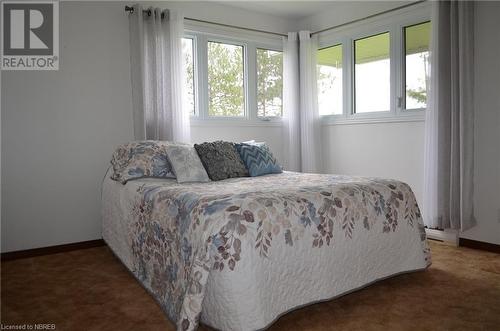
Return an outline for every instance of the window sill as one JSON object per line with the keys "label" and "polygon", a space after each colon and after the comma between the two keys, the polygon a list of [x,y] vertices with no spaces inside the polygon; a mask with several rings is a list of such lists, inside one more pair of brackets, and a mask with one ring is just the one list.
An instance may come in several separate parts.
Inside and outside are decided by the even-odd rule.
{"label": "window sill", "polygon": [[196,119],[192,118],[190,122],[192,127],[281,127],[283,123],[281,119],[262,120],[258,119],[251,120],[249,119],[213,119]]}
{"label": "window sill", "polygon": [[415,122],[425,122],[425,116],[424,112],[416,114],[408,114],[396,116],[389,116],[367,117],[350,118],[335,116],[322,116],[321,121],[321,126],[343,125],[366,124],[375,124],[392,123]]}

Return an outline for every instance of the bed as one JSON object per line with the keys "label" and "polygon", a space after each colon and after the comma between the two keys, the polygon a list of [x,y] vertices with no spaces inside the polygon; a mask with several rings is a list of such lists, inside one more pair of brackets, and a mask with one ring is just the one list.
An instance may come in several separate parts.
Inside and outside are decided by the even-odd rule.
{"label": "bed", "polygon": [[422,270],[430,265],[430,253],[421,217],[414,194],[408,185],[400,181],[370,178],[286,172],[258,177],[236,178],[206,183],[179,184],[173,179],[137,179],[123,185],[110,179],[108,173],[103,184],[103,237],[113,252],[157,301],[178,330],[194,330],[200,322],[219,330],[256,330],[266,328],[284,313],[305,305],[334,298],[388,277],[403,273]]}

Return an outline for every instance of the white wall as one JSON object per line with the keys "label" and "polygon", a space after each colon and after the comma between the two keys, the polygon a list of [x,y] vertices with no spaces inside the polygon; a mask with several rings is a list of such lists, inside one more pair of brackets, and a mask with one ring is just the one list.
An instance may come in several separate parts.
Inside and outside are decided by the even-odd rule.
{"label": "white wall", "polygon": [[130,89],[128,27],[122,6],[115,4],[100,5],[97,11],[95,3],[77,4],[63,2],[61,7],[60,23],[61,31],[60,71],[33,71],[3,72],[2,77],[2,252],[95,239],[100,238],[100,184],[114,146],[120,142],[133,139]]}
{"label": "white wall", "polygon": [[397,179],[408,183],[416,195],[418,202],[422,199],[423,174],[424,122],[404,122],[402,123],[383,123],[327,125],[323,127],[324,156],[325,172],[340,174],[380,177]]}
{"label": "white wall", "polygon": [[[21,72],[3,72],[1,79],[2,105],[1,120],[2,148],[1,169],[2,173],[1,248],[2,252],[34,248],[101,238],[100,197],[100,185],[114,148],[117,144],[133,139],[130,78],[128,22],[124,7],[128,2],[60,2],[61,70],[52,72],[31,71]],[[150,4],[184,10],[185,16],[281,32],[289,31],[288,21],[278,17],[252,13],[244,10],[212,3],[172,3],[152,3]],[[272,148],[281,149],[281,127],[224,127],[205,126],[193,128],[193,141],[221,139],[234,140],[256,139],[269,141]]]}
{"label": "white wall", "polygon": [[303,30],[316,31],[360,19],[408,4],[410,1],[336,1],[331,10],[325,10],[315,15],[309,16],[296,22],[295,28],[298,30]]}
{"label": "white wall", "polygon": [[462,234],[464,238],[500,244],[500,92],[500,37],[498,33],[500,29],[500,2],[481,2],[477,4],[475,27],[475,107],[476,112],[475,127],[475,169],[474,173],[475,179],[475,212],[479,225]]}
{"label": "white wall", "polygon": [[[232,6],[224,5],[224,1],[219,2],[199,1],[139,1],[143,7],[153,6],[161,8],[165,8],[181,10],[185,17],[201,19],[209,21],[222,23],[236,26],[283,33],[290,31],[294,31],[295,20],[289,20],[282,17],[265,14],[261,12],[254,12]],[[122,9],[125,4],[130,5],[132,2],[119,2]]]}

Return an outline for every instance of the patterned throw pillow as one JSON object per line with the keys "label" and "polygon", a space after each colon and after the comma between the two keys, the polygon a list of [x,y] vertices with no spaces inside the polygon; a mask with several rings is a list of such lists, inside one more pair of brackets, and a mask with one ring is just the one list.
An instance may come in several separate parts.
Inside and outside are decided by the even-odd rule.
{"label": "patterned throw pillow", "polygon": [[169,145],[166,149],[167,155],[175,173],[178,183],[195,182],[206,182],[210,181],[208,176],[194,147],[187,145]]}
{"label": "patterned throw pillow", "polygon": [[129,180],[145,177],[170,178],[176,178],[168,161],[165,148],[168,143],[164,141],[135,141],[118,146],[113,155],[111,161],[113,172],[111,179],[118,181],[124,184]]}
{"label": "patterned throw pillow", "polygon": [[275,173],[282,173],[282,168],[273,155],[269,149],[267,145],[263,144],[259,145],[253,144],[237,144],[236,147],[240,155],[240,156],[249,172],[250,176],[252,177]]}
{"label": "patterned throw pillow", "polygon": [[214,181],[237,177],[244,177],[248,176],[248,172],[239,155],[233,143],[221,141],[217,141],[213,142],[207,142],[200,144],[195,144],[194,146],[210,178]]}

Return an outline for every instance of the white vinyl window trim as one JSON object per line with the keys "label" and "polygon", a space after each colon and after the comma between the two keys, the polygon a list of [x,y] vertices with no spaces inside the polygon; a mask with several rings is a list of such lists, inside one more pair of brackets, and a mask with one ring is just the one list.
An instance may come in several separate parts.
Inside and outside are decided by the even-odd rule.
{"label": "white vinyl window trim", "polygon": [[[261,118],[257,116],[257,75],[256,52],[258,48],[276,51],[282,51],[282,37],[253,32],[245,32],[236,29],[214,26],[202,23],[190,23],[185,26],[185,37],[193,39],[193,45],[195,97],[195,115],[191,117],[191,124],[197,126],[215,126],[231,124],[237,126],[280,126],[282,122],[281,117],[271,117]],[[244,116],[209,116],[208,78],[208,42],[213,42],[243,46],[244,74]]]}
{"label": "white vinyl window trim", "polygon": [[[430,21],[430,6],[427,2],[385,14],[359,22],[347,25],[338,29],[324,32],[319,35],[319,49],[341,44],[342,48],[343,104],[343,113],[335,115],[321,115],[323,125],[398,122],[424,121],[424,109],[404,109],[400,106],[405,104],[399,101],[405,98],[405,83],[404,63],[405,59],[404,40],[404,27]],[[386,32],[389,32],[390,40],[390,111],[380,112],[355,113],[354,106],[354,41]]]}

